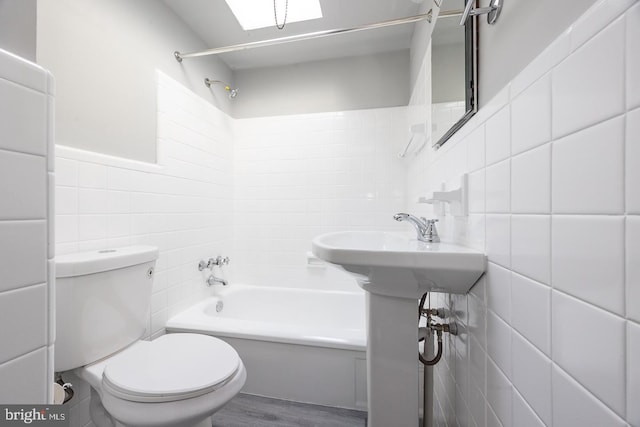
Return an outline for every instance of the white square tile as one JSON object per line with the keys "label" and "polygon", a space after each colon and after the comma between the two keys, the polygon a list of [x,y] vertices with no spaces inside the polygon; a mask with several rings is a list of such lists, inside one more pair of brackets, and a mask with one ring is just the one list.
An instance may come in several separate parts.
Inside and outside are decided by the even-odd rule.
{"label": "white square tile", "polygon": [[466,138],[467,146],[467,159],[468,171],[475,171],[485,166],[485,126],[480,126],[475,130]]}
{"label": "white square tile", "polygon": [[511,121],[510,108],[506,106],[487,121],[485,133],[486,141],[486,164],[489,165],[505,159],[509,157],[511,152]]}
{"label": "white square tile", "polygon": [[511,151],[513,155],[517,154],[551,140],[551,79],[549,73],[522,92],[518,97],[514,99],[511,105]]}
{"label": "white square tile", "polygon": [[628,216],[626,219],[626,225],[625,229],[626,237],[626,261],[626,294],[625,298],[626,304],[626,316],[630,319],[640,322],[640,261],[640,231],[640,216]]}
{"label": "white square tile", "polygon": [[468,195],[469,211],[472,213],[485,213],[485,169],[482,169],[469,174],[468,179],[469,191]]}
{"label": "white square tile", "polygon": [[640,108],[628,113],[626,117],[626,134],[625,159],[626,163],[624,168],[626,176],[625,182],[626,200],[626,213],[640,214]]}
{"label": "white square tile", "polygon": [[48,118],[47,107],[47,98],[44,94],[30,90],[8,81],[0,79],[0,129],[2,129],[2,138],[0,144],[0,149],[22,152],[44,156],[47,151],[47,122]]}
{"label": "white square tile", "polygon": [[0,350],[0,364],[41,347],[47,345],[47,337],[48,333],[47,326],[47,284],[42,284],[0,293],[0,312],[5,319],[10,319],[10,321],[0,322],[0,334],[3,338],[3,344]]}
{"label": "white square tile", "polygon": [[519,427],[546,427],[546,426],[524,399],[517,390],[514,390],[512,403],[513,417]]}
{"label": "white square tile", "polygon": [[486,376],[486,357],[487,355],[479,340],[472,336],[469,340],[469,364],[470,382],[472,385],[477,387],[481,390],[485,390]]}
{"label": "white square tile", "polygon": [[78,184],[78,162],[74,160],[71,160],[59,157],[55,157],[55,162],[56,185],[61,186],[65,186],[76,187]]}
{"label": "white square tile", "polygon": [[115,191],[107,191],[107,213],[118,213],[120,214],[131,213],[131,207],[130,194],[129,192]]}
{"label": "white square tile", "polygon": [[65,244],[70,243],[77,242],[78,238],[78,215],[56,215],[55,222],[55,234],[56,244]]}
{"label": "white square tile", "polygon": [[[596,305],[624,316],[624,217],[604,216],[554,216],[552,222],[552,286],[556,288]],[[594,246],[593,235],[596,231],[598,235],[598,244]]]}
{"label": "white square tile", "polygon": [[103,239],[107,237],[107,215],[78,215],[78,238],[80,241],[87,240]]}
{"label": "white square tile", "polygon": [[126,214],[120,214],[116,215],[107,215],[107,237],[109,238],[128,237],[131,233],[131,219],[130,215]]}
{"label": "white square tile", "polygon": [[523,338],[521,335],[514,331],[512,339],[512,364],[513,374],[512,378],[513,384],[518,391],[526,400],[536,413],[547,425],[551,425],[552,411],[552,404],[550,392],[551,388],[551,360]]}
{"label": "white square tile", "polygon": [[471,417],[473,421],[477,427],[485,427],[486,409],[486,400],[484,394],[484,386],[480,388],[473,385],[471,387],[469,402],[469,410]]}
{"label": "white square tile", "polygon": [[551,217],[547,215],[513,215],[511,218],[511,266],[513,270],[521,274],[532,278],[545,284],[550,284],[551,264]]}
{"label": "white square tile", "polygon": [[626,16],[626,101],[627,109],[640,107],[640,14],[640,3],[627,11]]}
{"label": "white square tile", "polygon": [[511,258],[510,215],[497,215],[487,215],[486,220],[486,250],[489,261],[493,262],[507,268],[511,267]]}
{"label": "white square tile", "polygon": [[545,144],[542,146],[526,152],[511,159],[511,210],[515,213],[550,213],[551,209],[551,144]]}
{"label": "white square tile", "polygon": [[78,190],[78,212],[80,215],[87,214],[105,214],[107,211],[107,194],[106,190],[84,188],[80,187]]}
{"label": "white square tile", "polygon": [[73,187],[68,187],[56,186],[55,193],[55,213],[59,215],[61,214],[66,215],[72,215],[78,213],[78,192],[77,188]]}
{"label": "white square tile", "polygon": [[552,143],[552,208],[554,213],[620,214],[624,212],[624,118],[618,117],[568,136]]}
{"label": "white square tile", "polygon": [[46,221],[0,221],[0,242],[11,242],[10,244],[0,245],[0,270],[2,274],[0,280],[0,291],[46,282],[47,238]]}
{"label": "white square tile", "polygon": [[627,353],[627,419],[630,424],[635,427],[640,426],[640,406],[636,403],[640,402],[640,325],[631,322],[627,322],[627,332],[628,336]]}
{"label": "white square tile", "polygon": [[624,21],[620,18],[573,53],[553,70],[552,96],[553,100],[553,136],[556,138],[589,126],[624,112]]}
{"label": "white square tile", "polygon": [[472,294],[469,294],[468,298],[466,298],[468,309],[467,329],[469,334],[479,341],[483,347],[486,343],[486,307],[482,301]]}
{"label": "white square tile", "polygon": [[572,427],[598,426],[617,427],[623,427],[627,424],[588,391],[566,373],[554,365],[552,369],[553,422],[553,426]]}
{"label": "white square tile", "polygon": [[0,220],[6,219],[10,220],[23,219],[42,219],[47,217],[47,176],[46,161],[45,157],[0,150]]}
{"label": "white square tile", "polygon": [[551,294],[551,290],[548,286],[540,284],[514,273],[512,276],[512,317],[511,322],[513,327],[540,350],[550,356],[550,344]]}
{"label": "white square tile", "polygon": [[516,427],[517,425],[512,422],[512,415],[511,411],[512,399],[512,386],[508,379],[494,363],[489,359],[487,362],[487,400],[493,410],[499,419],[503,427]]}
{"label": "white square tile", "polygon": [[487,311],[487,353],[493,362],[500,368],[507,378],[511,378],[512,373],[511,336],[511,327],[491,311]]}
{"label": "white square tile", "polygon": [[[552,355],[555,362],[618,414],[624,414],[625,406],[625,320],[572,297],[553,291],[552,298]],[[603,364],[600,354],[593,351],[595,336],[599,347],[608,349],[607,363]]]}
{"label": "white square tile", "polygon": [[511,165],[510,160],[506,160],[486,168],[486,211],[489,213],[506,213],[510,212],[511,200],[511,189],[510,185],[511,181]]}
{"label": "white square tile", "polygon": [[487,305],[493,312],[499,315],[502,319],[508,323],[511,321],[511,272],[504,268],[490,262],[488,264],[486,277]]}
{"label": "white square tile", "polygon": [[47,348],[43,347],[37,350],[0,365],[0,384],[20,385],[15,387],[7,387],[0,389],[0,400],[5,404],[19,404],[24,405],[26,401],[30,404],[47,404],[47,389],[49,382],[47,375]]}

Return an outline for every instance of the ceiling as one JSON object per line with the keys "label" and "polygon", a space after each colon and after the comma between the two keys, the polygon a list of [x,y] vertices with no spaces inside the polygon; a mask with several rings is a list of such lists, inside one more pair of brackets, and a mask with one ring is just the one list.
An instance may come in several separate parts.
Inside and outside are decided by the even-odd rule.
{"label": "ceiling", "polygon": [[[320,0],[324,18],[310,21],[287,24],[283,30],[279,30],[274,27],[245,31],[240,26],[224,0],[163,0],[167,5],[191,27],[210,48],[219,47],[339,28],[347,28],[415,15],[419,13],[420,0]],[[284,65],[303,62],[400,50],[409,48],[415,24],[405,24],[392,27],[358,32],[317,39],[222,54],[218,56],[233,70],[245,69]],[[183,47],[175,46],[176,50],[183,51]]]}

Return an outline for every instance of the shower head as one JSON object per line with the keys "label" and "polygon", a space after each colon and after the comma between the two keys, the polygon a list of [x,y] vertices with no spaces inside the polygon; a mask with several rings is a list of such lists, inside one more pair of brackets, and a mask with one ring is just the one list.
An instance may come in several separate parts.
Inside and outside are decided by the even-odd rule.
{"label": "shower head", "polygon": [[207,87],[211,87],[212,84],[220,84],[224,85],[224,89],[228,92],[229,92],[229,96],[228,94],[229,99],[233,99],[237,97],[238,88],[233,88],[233,89],[228,85],[222,81],[218,80],[212,80],[208,78],[204,78],[204,82]]}

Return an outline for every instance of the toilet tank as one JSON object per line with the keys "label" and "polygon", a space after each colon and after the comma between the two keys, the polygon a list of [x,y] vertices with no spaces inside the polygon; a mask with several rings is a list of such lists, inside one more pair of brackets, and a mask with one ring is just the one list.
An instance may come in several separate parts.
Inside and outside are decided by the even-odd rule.
{"label": "toilet tank", "polygon": [[141,338],[148,323],[155,262],[158,257],[158,248],[151,246],[133,246],[127,247],[70,254],[56,257],[56,309],[55,371],[60,372],[86,365],[116,352]]}

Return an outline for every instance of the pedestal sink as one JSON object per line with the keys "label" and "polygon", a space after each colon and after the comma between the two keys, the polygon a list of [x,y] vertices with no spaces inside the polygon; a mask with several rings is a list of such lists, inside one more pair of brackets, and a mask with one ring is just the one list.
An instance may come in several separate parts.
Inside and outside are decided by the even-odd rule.
{"label": "pedestal sink", "polygon": [[425,243],[400,234],[381,232],[354,231],[329,233],[318,236],[312,242],[312,251],[316,257],[333,264],[352,274],[366,292],[367,306],[367,372],[369,408],[368,427],[417,427],[419,419],[419,394],[417,316],[417,300],[426,291],[436,291],[462,294],[467,292],[486,269],[486,258],[483,253],[460,246],[444,243]]}

